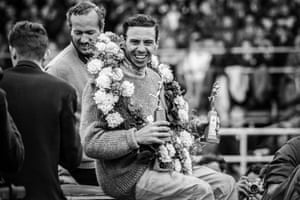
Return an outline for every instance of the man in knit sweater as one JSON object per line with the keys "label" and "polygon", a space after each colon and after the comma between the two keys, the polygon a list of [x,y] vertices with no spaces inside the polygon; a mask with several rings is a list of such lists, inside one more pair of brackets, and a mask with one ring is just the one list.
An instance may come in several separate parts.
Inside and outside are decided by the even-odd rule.
{"label": "man in knit sweater", "polygon": [[[104,191],[108,194],[119,199],[156,200],[156,199],[173,200],[181,200],[186,199],[203,200],[224,199],[237,200],[237,194],[235,188],[235,183],[232,177],[214,171],[207,168],[202,168],[198,170],[194,177],[175,172],[163,172],[152,169],[153,160],[149,159],[150,155],[143,156],[142,146],[156,144],[162,144],[167,138],[171,136],[169,127],[170,123],[166,121],[157,121],[149,124],[139,129],[134,128],[130,129],[105,129],[103,125],[101,115],[93,98],[95,91],[95,85],[92,80],[87,85],[83,93],[82,108],[82,119],[80,129],[85,134],[85,151],[88,156],[96,159],[96,163],[97,177]],[[152,54],[157,50],[158,34],[158,27],[156,22],[152,17],[145,15],[135,15],[127,20],[123,26],[123,33],[125,40],[124,48],[125,58],[120,67],[124,75],[124,79],[134,84],[135,88],[131,100],[142,107],[146,117],[153,114],[157,104],[157,100],[148,95],[157,93],[159,87],[158,83],[161,79],[157,73],[147,66],[151,59]]]}
{"label": "man in knit sweater", "polygon": [[[103,30],[104,26],[105,10],[88,1],[84,1],[77,4],[69,9],[67,13],[67,21],[70,28],[71,43],[50,62],[46,67],[47,72],[55,76],[63,79],[73,86],[76,90],[78,99],[78,110],[76,114],[77,120],[77,131],[79,131],[79,124],[81,112],[81,98],[83,89],[89,77],[86,67],[86,63],[91,55],[91,45]],[[84,153],[82,161],[79,167],[73,171],[70,172],[77,182],[81,184],[92,185],[98,185],[95,173],[95,165],[94,160],[88,158]]]}

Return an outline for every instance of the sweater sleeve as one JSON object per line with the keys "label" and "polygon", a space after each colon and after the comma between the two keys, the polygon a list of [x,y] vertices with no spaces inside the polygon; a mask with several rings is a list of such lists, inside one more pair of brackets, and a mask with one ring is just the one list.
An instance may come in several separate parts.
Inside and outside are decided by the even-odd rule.
{"label": "sweater sleeve", "polygon": [[82,119],[80,125],[80,131],[83,137],[84,142],[84,149],[86,154],[90,157],[96,159],[115,159],[121,157],[128,154],[139,147],[136,141],[134,133],[135,133],[135,129],[123,130],[113,130],[113,131],[101,129],[101,123],[98,112],[98,109],[93,99],[95,88],[92,82],[93,81],[89,81],[86,86],[83,92],[82,99]]}

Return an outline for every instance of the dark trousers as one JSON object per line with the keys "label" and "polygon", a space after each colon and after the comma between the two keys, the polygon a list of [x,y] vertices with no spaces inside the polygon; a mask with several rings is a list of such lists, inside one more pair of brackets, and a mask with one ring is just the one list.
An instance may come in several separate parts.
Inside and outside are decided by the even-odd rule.
{"label": "dark trousers", "polygon": [[97,181],[95,169],[87,169],[77,168],[77,169],[70,171],[70,172],[73,177],[79,184],[84,185],[92,185],[97,186],[99,185]]}

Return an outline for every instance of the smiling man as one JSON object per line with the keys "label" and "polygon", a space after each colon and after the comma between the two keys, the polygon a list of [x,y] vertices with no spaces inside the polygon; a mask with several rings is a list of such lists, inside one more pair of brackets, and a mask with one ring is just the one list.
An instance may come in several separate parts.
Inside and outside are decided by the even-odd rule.
{"label": "smiling man", "polygon": [[[78,99],[78,110],[76,114],[77,120],[77,131],[79,131],[79,124],[81,112],[81,97],[83,89],[89,77],[88,72],[86,68],[86,64],[89,58],[92,56],[91,47],[101,32],[103,32],[104,26],[105,10],[102,6],[101,8],[88,1],[84,1],[77,4],[69,9],[66,15],[68,24],[70,29],[71,43],[51,61],[46,67],[46,72],[63,79],[73,86],[76,90]],[[77,182],[81,184],[92,185],[97,185],[97,182],[95,174],[95,165],[93,160],[83,155],[83,159],[79,167],[71,173]]]}
{"label": "smiling man", "polygon": [[[153,160],[154,152],[149,151],[145,151],[146,146],[165,143],[166,138],[171,137],[170,128],[170,122],[166,121],[158,121],[150,123],[139,129],[136,127],[129,129],[121,128],[109,129],[103,125],[103,113],[98,113],[97,106],[93,98],[96,88],[95,84],[91,80],[84,90],[82,98],[82,119],[80,128],[81,132],[85,133],[85,151],[87,155],[97,160],[96,165],[98,179],[104,191],[108,194],[118,199],[155,200],[161,199],[168,200],[181,200],[185,199],[202,200],[212,200],[216,199],[237,200],[237,194],[234,186],[235,182],[233,178],[229,176],[204,167],[198,169],[193,176],[180,173],[173,171],[160,171],[153,168]],[[130,99],[141,107],[145,116],[153,115],[155,109],[157,105],[157,100],[150,97],[150,94],[156,94],[159,87],[160,76],[152,69],[148,67],[151,63],[153,54],[155,54],[158,47],[158,26],[155,20],[151,16],[139,14],[128,19],[123,25],[123,35],[125,39],[123,47],[125,54],[125,58],[121,65],[125,80],[134,84],[134,92]]]}

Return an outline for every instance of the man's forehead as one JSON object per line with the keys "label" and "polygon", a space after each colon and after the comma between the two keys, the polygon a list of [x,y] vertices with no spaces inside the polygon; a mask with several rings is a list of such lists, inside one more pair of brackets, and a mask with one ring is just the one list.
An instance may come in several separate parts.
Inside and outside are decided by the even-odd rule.
{"label": "man's forehead", "polygon": [[146,27],[138,26],[134,26],[132,27],[128,27],[128,29],[126,35],[128,39],[150,39],[155,40],[155,27]]}
{"label": "man's forehead", "polygon": [[74,26],[82,28],[90,27],[94,27],[98,28],[98,17],[97,13],[93,10],[91,10],[91,11],[85,14],[79,15],[71,15],[70,19],[72,24],[72,26]]}

